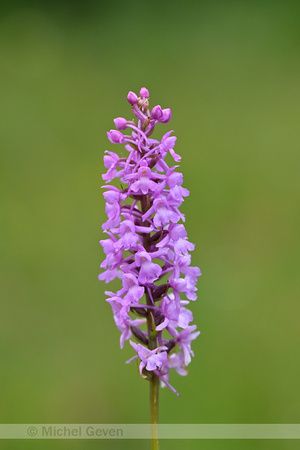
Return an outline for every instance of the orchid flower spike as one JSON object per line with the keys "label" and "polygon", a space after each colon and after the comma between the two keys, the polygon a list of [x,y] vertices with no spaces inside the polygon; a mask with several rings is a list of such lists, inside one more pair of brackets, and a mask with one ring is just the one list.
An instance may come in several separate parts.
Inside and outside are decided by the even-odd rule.
{"label": "orchid flower spike", "polygon": [[[161,381],[161,385],[168,387],[177,394],[176,390],[169,383],[169,374],[173,368],[179,375],[187,375],[186,367],[194,355],[190,345],[200,333],[192,323],[193,317],[192,313],[186,306],[197,299],[196,288],[197,278],[201,273],[199,268],[191,266],[190,252],[196,247],[189,240],[183,223],[185,219],[179,208],[190,192],[182,186],[184,176],[176,170],[181,157],[173,150],[177,138],[169,131],[159,140],[150,138],[156,125],[166,123],[171,119],[171,110],[157,105],[150,110],[149,101],[149,91],[143,86],[138,95],[131,91],[126,96],[136,120],[128,120],[118,116],[114,121],[116,130],[110,130],[107,134],[110,143],[122,145],[122,150],[118,153],[107,151],[104,157],[104,166],[108,171],[103,175],[107,220],[102,226],[105,236],[100,242],[106,256],[100,267],[105,270],[98,277],[107,283],[118,278],[121,285],[117,292],[107,292],[107,302],[111,305],[115,323],[120,331],[120,347],[128,340],[135,354],[131,360],[138,360],[140,375],[144,378],[158,377]],[[170,168],[166,160],[175,161]],[[122,134],[125,129],[132,134]]]}

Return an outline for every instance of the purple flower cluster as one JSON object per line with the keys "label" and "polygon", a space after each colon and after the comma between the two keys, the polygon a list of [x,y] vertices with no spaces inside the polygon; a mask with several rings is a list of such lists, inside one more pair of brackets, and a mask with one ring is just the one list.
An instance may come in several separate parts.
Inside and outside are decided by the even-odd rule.
{"label": "purple flower cluster", "polygon": [[[116,129],[106,133],[111,143],[124,145],[128,155],[124,156],[110,151],[105,151],[104,164],[107,171],[102,177],[106,181],[104,196],[106,203],[105,209],[108,219],[102,226],[108,238],[100,241],[106,256],[100,267],[106,270],[98,276],[107,283],[117,278],[122,279],[122,288],[115,293],[106,290],[107,302],[111,305],[116,325],[121,332],[120,345],[122,349],[125,341],[133,337],[139,342],[129,341],[136,354],[130,361],[137,358],[140,362],[139,369],[142,377],[158,376],[161,382],[177,394],[168,381],[170,369],[174,369],[181,375],[187,375],[185,368],[190,362],[193,354],[190,343],[200,334],[195,325],[189,325],[194,320],[190,310],[186,308],[189,302],[197,299],[196,290],[197,278],[201,273],[199,268],[191,266],[190,251],[194,250],[194,245],[188,241],[184,225],[178,222],[186,220],[179,208],[190,192],[182,186],[184,176],[176,170],[179,165],[168,166],[165,159],[169,153],[176,163],[182,158],[173,150],[177,138],[169,131],[159,141],[150,137],[157,123],[167,123],[171,118],[171,109],[163,109],[158,105],[149,110],[149,91],[142,87],[139,98],[134,92],[129,92],[127,98],[136,120],[128,121],[120,116],[114,120]],[[118,187],[111,184],[112,180],[119,180]],[[123,134],[120,130],[130,130],[131,134]]]}

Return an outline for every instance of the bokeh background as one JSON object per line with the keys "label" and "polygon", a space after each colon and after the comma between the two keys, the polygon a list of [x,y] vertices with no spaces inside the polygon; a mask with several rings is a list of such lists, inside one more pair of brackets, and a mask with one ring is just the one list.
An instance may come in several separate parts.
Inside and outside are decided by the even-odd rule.
{"label": "bokeh background", "polygon": [[[103,254],[98,242],[102,237],[101,224],[105,218],[101,191],[104,149],[117,150],[106,140],[106,130],[113,128],[113,117],[132,117],[126,99],[128,90],[138,91],[144,85],[150,90],[151,104],[173,109],[172,122],[158,130],[157,136],[173,128],[178,138],[175,151],[181,154],[185,185],[192,193],[183,206],[189,238],[196,246],[192,261],[204,272],[199,282],[199,300],[191,305],[201,336],[194,344],[195,356],[186,379],[173,374],[172,383],[183,396],[180,400],[167,390],[160,391],[160,422],[165,423],[300,423],[299,303],[300,153],[300,3],[295,1],[103,2],[80,2],[7,2],[0,14],[0,132],[1,211],[0,422],[5,423],[146,423],[148,419],[148,385],[125,360],[132,356],[131,347],[119,350],[119,335],[104,295],[105,286],[97,278]],[[6,449],[149,449],[148,441],[75,441],[5,441],[0,446]],[[299,449],[298,441],[163,441],[162,449],[180,449],[183,445],[193,449]]]}

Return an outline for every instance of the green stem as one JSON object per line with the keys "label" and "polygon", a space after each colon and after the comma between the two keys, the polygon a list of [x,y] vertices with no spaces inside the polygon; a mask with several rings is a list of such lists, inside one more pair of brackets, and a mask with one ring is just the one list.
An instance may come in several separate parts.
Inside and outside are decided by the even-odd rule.
{"label": "green stem", "polygon": [[159,450],[158,424],[158,417],[159,395],[159,379],[155,374],[150,382],[150,411],[151,433],[151,450]]}
{"label": "green stem", "polygon": [[[157,376],[153,372],[150,381],[150,395],[149,399],[150,405],[150,412],[151,434],[151,450],[159,450],[158,425],[159,398],[159,380]],[[151,311],[148,310],[147,321],[148,334],[149,348],[151,350],[155,349],[157,344],[156,340],[157,336],[157,331],[153,330],[153,326],[154,320]],[[148,294],[146,292],[146,298],[147,304],[152,304]]]}

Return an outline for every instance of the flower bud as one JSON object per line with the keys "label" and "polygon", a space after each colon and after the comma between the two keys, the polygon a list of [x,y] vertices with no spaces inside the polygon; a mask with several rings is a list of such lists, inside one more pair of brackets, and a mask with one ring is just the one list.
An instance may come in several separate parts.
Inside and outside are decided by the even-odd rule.
{"label": "flower bud", "polygon": [[129,92],[127,96],[127,101],[132,105],[137,103],[138,99],[137,95],[134,92],[130,91]]}
{"label": "flower bud", "polygon": [[163,113],[161,108],[160,105],[158,105],[154,107],[151,112],[151,119],[158,120],[159,122],[162,117],[163,117]]}
{"label": "flower bud", "polygon": [[171,117],[171,109],[167,108],[162,110],[162,119],[159,121],[162,123],[166,123],[170,121]]}
{"label": "flower bud", "polygon": [[127,128],[127,120],[125,118],[119,117],[117,118],[115,118],[114,121],[115,125],[118,130],[123,130]]}
{"label": "flower bud", "polygon": [[120,144],[124,143],[124,136],[121,132],[114,130],[109,130],[111,131],[107,132],[107,136],[110,141],[110,142],[115,143],[120,143]]}
{"label": "flower bud", "polygon": [[130,328],[134,336],[141,342],[148,346],[149,344],[148,339],[145,334],[144,334],[142,330],[135,326],[131,326]]}
{"label": "flower bud", "polygon": [[148,99],[145,98],[143,102],[143,107],[144,111],[147,111],[149,108],[149,103]]}
{"label": "flower bud", "polygon": [[142,89],[141,87],[140,93],[140,97],[149,98],[149,92],[144,86]]}
{"label": "flower bud", "polygon": [[175,347],[176,343],[176,341],[177,340],[174,339],[170,340],[170,341],[166,343],[167,351],[168,353],[172,351],[171,350]]}
{"label": "flower bud", "polygon": [[161,298],[165,296],[167,293],[169,288],[169,284],[164,284],[155,288],[153,292],[153,298],[156,302],[156,300],[161,300]]}

